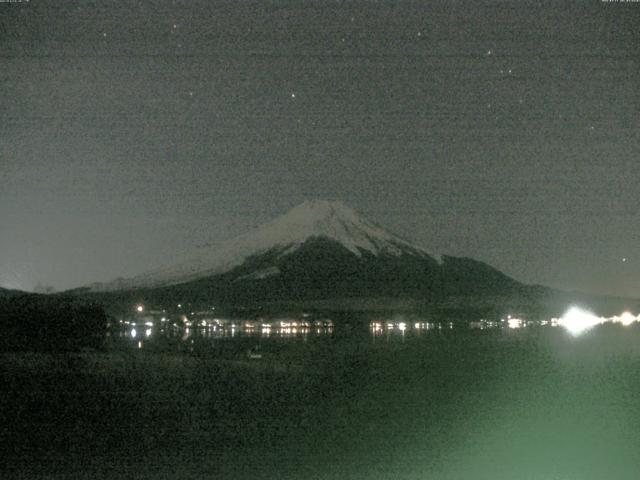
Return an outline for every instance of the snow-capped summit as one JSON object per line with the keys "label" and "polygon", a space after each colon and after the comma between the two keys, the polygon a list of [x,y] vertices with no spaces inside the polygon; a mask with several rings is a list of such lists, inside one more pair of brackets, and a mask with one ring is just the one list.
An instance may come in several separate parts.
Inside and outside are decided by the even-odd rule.
{"label": "snow-capped summit", "polygon": [[287,213],[244,237],[256,242],[255,246],[262,249],[276,245],[295,247],[312,237],[324,237],[337,242],[358,256],[364,251],[377,255],[383,253],[398,255],[402,253],[425,254],[424,252],[359,215],[356,211],[337,201],[313,200],[306,201],[292,209]]}
{"label": "snow-capped summit", "polygon": [[208,246],[187,262],[157,270],[130,278],[104,284],[94,284],[91,290],[100,291],[167,286],[223,273],[243,264],[247,258],[269,252],[277,251],[280,257],[294,252],[310,239],[323,238],[336,242],[358,257],[366,252],[375,256],[384,255],[398,256],[405,255],[419,256],[424,258],[433,257],[425,251],[388,232],[381,227],[359,215],[356,211],[337,201],[313,200],[304,202],[278,218],[234,239],[218,244]]}

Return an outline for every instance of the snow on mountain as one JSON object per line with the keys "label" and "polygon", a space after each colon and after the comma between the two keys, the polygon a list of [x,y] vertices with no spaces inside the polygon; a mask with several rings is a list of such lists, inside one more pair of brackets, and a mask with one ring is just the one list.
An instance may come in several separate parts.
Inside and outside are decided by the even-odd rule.
{"label": "snow on mountain", "polygon": [[[421,249],[412,245],[361,216],[352,209],[339,202],[315,200],[305,202],[295,207],[282,216],[252,231],[231,240],[215,245],[211,245],[192,259],[181,264],[160,269],[128,279],[120,279],[114,282],[92,285],[92,290],[101,291],[163,286],[181,283],[225,272],[241,264],[250,256],[277,250],[281,256],[292,253],[310,238],[323,237],[335,241],[359,257],[365,252],[375,255],[411,255],[424,257],[428,256],[440,261],[440,256],[432,255]],[[273,269],[263,272],[256,272],[254,278],[262,278],[279,273]]]}

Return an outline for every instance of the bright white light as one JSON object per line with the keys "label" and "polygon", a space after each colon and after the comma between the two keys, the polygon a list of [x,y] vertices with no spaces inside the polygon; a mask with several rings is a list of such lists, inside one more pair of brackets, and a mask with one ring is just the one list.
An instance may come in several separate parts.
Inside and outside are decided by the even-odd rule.
{"label": "bright white light", "polygon": [[516,329],[521,327],[522,325],[522,320],[517,318],[511,318],[511,316],[509,316],[508,321],[508,327],[511,329]]}
{"label": "bright white light", "polygon": [[152,331],[152,330],[153,329],[150,328],[146,329],[145,335],[148,337],[151,335]]}
{"label": "bright white light", "polygon": [[143,312],[144,310],[144,309],[143,305],[137,305],[136,310],[139,312]]}
{"label": "bright white light", "polygon": [[402,322],[401,321],[398,325],[398,327],[401,331],[405,331],[406,329],[406,323]]}
{"label": "bright white light", "polygon": [[594,326],[600,324],[603,320],[592,313],[581,309],[577,307],[571,307],[557,323],[567,329],[572,335],[577,336],[592,328]]}
{"label": "bright white light", "polygon": [[134,327],[131,331],[131,337],[134,338],[136,337],[137,333],[136,329]]}
{"label": "bright white light", "polygon": [[146,323],[145,321],[145,326],[152,327],[154,325],[153,322],[147,321]]}
{"label": "bright white light", "polygon": [[622,314],[619,318],[620,323],[624,326],[628,326],[630,325],[637,320],[635,316],[634,316],[629,312],[627,311]]}

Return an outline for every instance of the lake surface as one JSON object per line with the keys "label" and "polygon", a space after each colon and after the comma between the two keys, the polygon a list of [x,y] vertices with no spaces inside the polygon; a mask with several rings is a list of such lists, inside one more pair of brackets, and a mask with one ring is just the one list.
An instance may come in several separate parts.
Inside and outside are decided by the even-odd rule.
{"label": "lake surface", "polygon": [[[261,335],[242,331],[231,336],[198,334],[132,337],[130,329],[114,335],[109,352],[73,356],[5,355],[2,364],[2,419],[3,478],[119,478],[452,479],[532,480],[637,479],[640,471],[640,325],[605,324],[574,336],[563,328],[547,326],[519,328],[471,328],[467,325],[415,328],[416,324],[390,328],[377,320],[366,324],[336,325],[316,331]],[[249,359],[247,352],[258,353],[262,358]]]}

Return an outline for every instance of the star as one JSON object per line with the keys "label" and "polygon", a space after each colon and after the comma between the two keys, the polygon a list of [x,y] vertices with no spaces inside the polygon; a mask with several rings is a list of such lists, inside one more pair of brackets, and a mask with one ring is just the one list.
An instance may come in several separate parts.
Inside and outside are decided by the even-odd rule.
{"label": "star", "polygon": [[291,93],[291,97],[292,99],[296,98],[296,97],[295,93]]}
{"label": "star", "polygon": [[103,37],[107,38],[105,37],[107,37],[107,33],[105,32],[102,33]]}
{"label": "star", "polygon": [[623,259],[622,257],[622,262],[626,262],[627,260],[627,259],[625,256]]}
{"label": "star", "polygon": [[488,56],[492,55],[493,51],[492,50],[488,50],[487,53]]}

